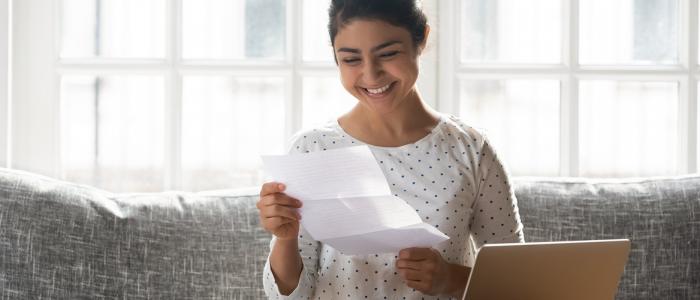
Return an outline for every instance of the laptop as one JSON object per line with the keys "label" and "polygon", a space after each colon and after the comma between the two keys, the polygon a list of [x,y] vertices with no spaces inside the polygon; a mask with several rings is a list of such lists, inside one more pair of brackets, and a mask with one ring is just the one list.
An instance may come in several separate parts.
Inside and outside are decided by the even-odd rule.
{"label": "laptop", "polygon": [[619,240],[605,240],[501,244],[486,244],[479,250],[463,296],[463,300],[486,300],[490,299],[509,300],[513,299],[522,300],[584,300],[613,300],[630,251],[630,241],[626,239]]}

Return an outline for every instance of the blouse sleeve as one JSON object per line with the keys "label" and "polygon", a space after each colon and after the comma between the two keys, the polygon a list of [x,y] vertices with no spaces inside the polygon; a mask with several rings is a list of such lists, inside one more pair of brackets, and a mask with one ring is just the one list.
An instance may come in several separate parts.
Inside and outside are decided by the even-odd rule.
{"label": "blouse sleeve", "polygon": [[[269,299],[309,299],[313,296],[316,281],[318,274],[318,269],[321,247],[321,243],[313,239],[301,225],[298,240],[299,250],[303,265],[298,284],[294,291],[287,296],[281,294],[271,269],[269,253],[263,272],[263,282],[264,290]],[[288,153],[302,153],[307,149],[300,140],[301,132],[294,135],[291,140],[291,145],[288,150]],[[273,248],[277,239],[273,236],[270,245],[270,253]]]}
{"label": "blouse sleeve", "polygon": [[[298,241],[299,245],[299,249],[303,264],[302,270],[297,287],[287,296],[281,294],[271,269],[269,255],[266,262],[263,273],[263,284],[265,292],[269,299],[310,299],[313,294],[317,277],[319,256],[320,256],[320,243],[312,239],[311,236],[301,227]],[[271,251],[277,239],[273,237],[270,243],[270,249]]]}
{"label": "blouse sleeve", "polygon": [[483,143],[479,157],[479,161],[476,174],[477,188],[476,198],[473,204],[473,214],[469,226],[475,246],[479,248],[487,243],[507,243],[524,242],[523,229],[518,210],[517,201],[510,183],[506,170],[487,139],[484,138]]}

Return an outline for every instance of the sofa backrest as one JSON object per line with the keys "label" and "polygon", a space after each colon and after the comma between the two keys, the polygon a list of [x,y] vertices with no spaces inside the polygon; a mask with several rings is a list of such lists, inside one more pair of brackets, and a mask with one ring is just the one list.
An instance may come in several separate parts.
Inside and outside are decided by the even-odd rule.
{"label": "sofa backrest", "polygon": [[554,180],[531,178],[518,178],[514,185],[527,242],[627,238],[631,240],[630,256],[621,280],[616,299],[700,299],[700,175],[678,177],[634,180],[598,181],[575,179]]}
{"label": "sofa backrest", "polygon": [[[191,193],[171,192],[148,194],[113,194],[93,188],[59,181],[25,172],[0,169],[0,298],[32,298],[211,299],[249,299],[264,298],[261,273],[268,251],[270,236],[259,227],[255,193]],[[574,179],[553,180],[549,179],[515,178],[514,185],[527,242],[623,238],[632,239],[632,250],[616,299],[699,299],[700,293],[700,176],[612,182],[597,182]]]}
{"label": "sofa backrest", "polygon": [[172,193],[117,195],[88,187],[58,181],[18,171],[0,169],[0,299],[254,299],[263,297],[261,273],[268,252],[270,236],[259,228],[254,196],[208,196],[200,194]]}

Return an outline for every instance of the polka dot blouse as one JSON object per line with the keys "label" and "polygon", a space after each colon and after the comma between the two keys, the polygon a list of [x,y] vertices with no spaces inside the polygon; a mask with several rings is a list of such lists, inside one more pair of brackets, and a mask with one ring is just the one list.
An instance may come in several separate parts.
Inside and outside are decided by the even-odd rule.
{"label": "polka dot blouse", "polygon": [[[435,246],[447,262],[469,266],[473,265],[476,249],[487,243],[525,242],[515,197],[511,188],[506,171],[486,138],[476,130],[466,125],[454,116],[441,115],[439,123],[423,138],[416,142],[398,147],[381,147],[369,145],[388,182],[393,194],[404,200],[414,208],[423,221],[434,226],[449,236],[449,240]],[[280,295],[268,260],[264,268],[263,281],[266,294],[272,299],[449,299],[449,296],[427,296],[405,285],[395,267],[398,253],[355,256],[345,255],[331,247],[315,240],[302,228],[299,235],[299,246],[304,268],[297,287],[289,296]],[[335,120],[322,127],[299,132],[293,139],[290,153],[304,153],[365,144],[346,133]],[[276,241],[273,237],[271,248]]]}

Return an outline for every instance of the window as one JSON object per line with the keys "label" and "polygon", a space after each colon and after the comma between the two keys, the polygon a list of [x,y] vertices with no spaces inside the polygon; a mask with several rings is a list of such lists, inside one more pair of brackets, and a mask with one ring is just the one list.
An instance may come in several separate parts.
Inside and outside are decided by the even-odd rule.
{"label": "window", "polygon": [[[10,130],[0,125],[0,139],[10,136],[10,147],[3,147],[0,156],[11,157],[11,166],[116,191],[205,190],[254,186],[263,181],[258,154],[284,152],[289,138],[299,129],[322,123],[352,107],[356,102],[340,85],[326,30],[328,0],[14,0],[9,8],[18,18],[14,19],[12,54],[12,103],[0,101],[0,118],[5,108]],[[484,129],[513,175],[618,177],[683,174],[697,171],[698,147],[698,2],[693,0],[422,0],[432,28],[427,50],[422,57],[419,87],[428,104],[445,113],[458,115],[470,125]]]}
{"label": "window", "polygon": [[[338,77],[326,28],[328,0],[24,0],[14,2],[13,14],[23,16],[16,21],[15,36],[32,39],[14,39],[14,99],[11,148],[13,167],[115,191],[155,191],[170,189],[194,191],[246,187],[263,182],[259,154],[284,152],[292,134],[302,128],[324,122],[352,107],[357,101],[344,91]],[[428,86],[424,91],[436,90]]]}
{"label": "window", "polygon": [[162,76],[152,75],[75,75],[67,73],[61,76],[61,159],[66,180],[99,185],[110,190],[163,190],[164,150],[164,81]]}
{"label": "window", "polygon": [[8,145],[10,140],[10,114],[9,112],[11,108],[10,103],[10,87],[9,80],[10,76],[9,71],[11,66],[9,42],[11,39],[11,34],[10,25],[12,21],[10,11],[12,10],[10,1],[4,1],[0,3],[0,20],[4,20],[0,24],[0,167],[11,167],[10,162],[10,154]]}
{"label": "window", "polygon": [[[452,27],[442,26],[440,61],[441,71],[440,106],[456,112],[467,122],[484,129],[514,175],[612,177],[673,175],[696,171],[697,151],[697,30],[698,10],[696,0],[625,0],[617,1],[595,0],[463,0],[441,2],[440,20]],[[452,40],[459,41],[454,49],[444,48]]]}

